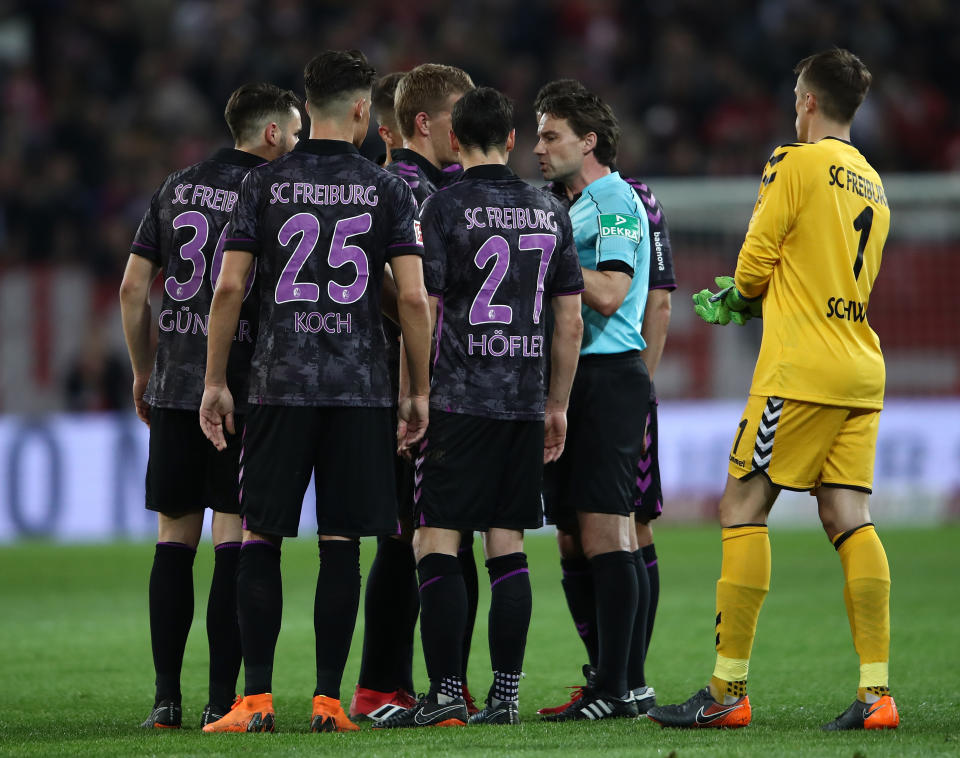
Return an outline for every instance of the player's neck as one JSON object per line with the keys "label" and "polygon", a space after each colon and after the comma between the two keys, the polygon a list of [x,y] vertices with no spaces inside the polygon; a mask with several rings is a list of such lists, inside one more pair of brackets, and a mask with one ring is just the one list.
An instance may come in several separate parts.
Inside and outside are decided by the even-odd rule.
{"label": "player's neck", "polygon": [[490,150],[488,153],[480,150],[466,150],[462,145],[459,153],[461,166],[466,170],[479,166],[486,165],[507,165],[507,154],[497,150]]}
{"label": "player's neck", "polygon": [[317,139],[343,141],[353,144],[355,128],[352,121],[346,123],[329,120],[312,120],[311,125],[309,139]]}
{"label": "player's neck", "polygon": [[262,159],[267,162],[274,160],[280,153],[269,145],[265,144],[254,146],[235,144],[234,149],[254,155]]}
{"label": "player's neck", "polygon": [[817,142],[827,137],[831,137],[850,142],[850,136],[851,124],[842,124],[831,120],[821,119],[816,119],[810,125],[808,135],[808,142],[813,143]]}
{"label": "player's neck", "polygon": [[425,159],[438,169],[443,168],[438,159],[434,148],[429,139],[421,139],[416,138],[412,139],[404,139],[403,144],[403,148],[416,153]]}
{"label": "player's neck", "polygon": [[584,161],[579,172],[563,181],[568,198],[572,199],[584,191],[584,189],[595,181],[611,173],[610,167],[598,163],[591,154]]}

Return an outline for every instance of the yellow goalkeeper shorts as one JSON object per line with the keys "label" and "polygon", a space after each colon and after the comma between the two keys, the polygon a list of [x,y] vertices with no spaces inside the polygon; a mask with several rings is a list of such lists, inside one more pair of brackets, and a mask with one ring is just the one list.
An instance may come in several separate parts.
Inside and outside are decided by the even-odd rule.
{"label": "yellow goalkeeper shorts", "polygon": [[812,490],[822,485],[845,487],[871,492],[879,417],[879,410],[828,406],[781,398],[750,395],[730,453],[728,471],[733,477],[740,479],[763,472],[775,486],[795,490]]}

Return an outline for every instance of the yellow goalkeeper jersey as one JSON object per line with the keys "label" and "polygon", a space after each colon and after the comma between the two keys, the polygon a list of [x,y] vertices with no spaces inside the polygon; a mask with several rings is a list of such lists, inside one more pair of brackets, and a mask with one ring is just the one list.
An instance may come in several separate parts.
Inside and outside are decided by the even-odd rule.
{"label": "yellow goalkeeper jersey", "polygon": [[764,169],[756,204],[738,260],[735,276],[736,285],[745,298],[763,297],[763,337],[750,394],[781,397],[821,404],[882,409],[885,380],[885,369],[878,337],[866,320],[870,294],[880,266],[883,246],[889,231],[890,211],[880,178],[856,148],[842,139],[827,137],[815,143],[783,145],[774,150]]}

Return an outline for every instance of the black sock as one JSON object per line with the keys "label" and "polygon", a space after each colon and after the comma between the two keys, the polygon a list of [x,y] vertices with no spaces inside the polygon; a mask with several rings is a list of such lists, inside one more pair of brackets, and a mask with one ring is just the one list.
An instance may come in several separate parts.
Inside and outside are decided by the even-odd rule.
{"label": "black sock", "polygon": [[492,670],[503,672],[518,672],[522,670],[527,634],[531,617],[532,597],[527,558],[524,553],[514,553],[486,560],[491,584],[491,597],[488,621],[488,633]]}
{"label": "black sock", "polygon": [[649,650],[657,610],[660,591],[660,581],[658,563],[655,547],[652,543],[641,548],[641,556],[647,570],[650,588],[647,619],[647,631],[645,639],[646,648]]}
{"label": "black sock", "polygon": [[597,635],[596,606],[592,572],[589,561],[585,557],[561,558],[562,584],[568,607],[575,624],[578,633],[586,648],[590,665],[597,666],[599,644]]}
{"label": "black sock", "polygon": [[232,705],[236,691],[237,680],[241,666],[242,654],[237,607],[237,586],[236,581],[241,542],[225,542],[216,546],[214,568],[207,608],[206,622],[209,652],[209,702],[226,709]]}
{"label": "black sock", "polygon": [[151,640],[156,677],[155,705],[166,699],[181,703],[180,677],[185,647],[194,612],[193,564],[196,552],[185,544],[172,542],[160,542],[156,544],[154,561],[149,582],[149,597]]}
{"label": "black sock", "polygon": [[626,671],[637,605],[637,575],[633,553],[626,551],[613,551],[595,556],[590,561],[593,574],[596,601],[599,648],[597,671],[597,689],[620,698],[627,690]]}
{"label": "black sock", "polygon": [[341,682],[356,622],[360,593],[359,541],[325,540],[320,542],[320,562],[315,599],[314,618],[316,645],[317,686],[314,695],[322,695],[339,700]]}
{"label": "black sock", "polygon": [[245,681],[244,695],[254,695],[272,692],[272,678],[275,648],[281,625],[283,600],[282,594],[281,551],[279,547],[265,540],[253,540],[244,543],[241,548],[237,575],[237,604],[243,654]]}
{"label": "black sock", "polygon": [[532,596],[527,559],[525,553],[513,553],[485,561],[491,584],[491,600],[488,621],[488,633],[491,662],[494,674],[493,696],[500,700],[517,701],[518,692],[532,607]]}
{"label": "black sock", "polygon": [[421,608],[420,621],[421,635],[428,675],[431,683],[431,691],[438,693],[444,680],[462,679],[462,644],[467,615],[467,594],[461,571],[461,564],[457,557],[436,553],[432,553],[423,557],[417,565]]}
{"label": "black sock", "polygon": [[458,555],[467,595],[467,612],[462,649],[462,673],[464,682],[468,681],[466,675],[479,601],[479,580],[473,547],[474,541],[473,532],[462,534]]}
{"label": "black sock", "polygon": [[646,686],[644,667],[647,646],[646,645],[647,615],[649,604],[650,587],[647,570],[640,549],[633,553],[636,570],[638,590],[638,600],[634,623],[627,669],[627,685],[630,690]]}
{"label": "black sock", "polygon": [[413,693],[412,676],[413,637],[419,608],[415,558],[411,545],[401,540],[387,537],[379,540],[377,553],[368,573],[364,601],[364,632],[363,651],[358,682],[361,687],[383,692],[391,692],[401,688]]}

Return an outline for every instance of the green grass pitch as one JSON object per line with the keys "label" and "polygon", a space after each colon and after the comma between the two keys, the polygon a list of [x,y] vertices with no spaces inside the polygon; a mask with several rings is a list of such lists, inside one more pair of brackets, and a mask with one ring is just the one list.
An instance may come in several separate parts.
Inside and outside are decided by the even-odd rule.
{"label": "green grass pitch", "polygon": [[[308,755],[407,756],[653,756],[883,756],[960,754],[960,734],[953,719],[960,703],[960,605],[956,582],[960,569],[960,527],[881,531],[892,567],[892,683],[903,723],[897,732],[823,734],[818,725],[841,712],[854,697],[858,669],[843,606],[840,563],[822,533],[773,529],[773,584],[762,614],[751,667],[752,725],[742,731],[664,731],[648,720],[566,724],[538,724],[535,708],[563,702],[566,685],[578,684],[585,655],[565,608],[553,538],[539,534],[528,539],[535,606],[521,690],[521,726],[324,734],[308,733],[314,670],[312,614],[317,547],[312,539],[289,540],[284,548],[284,615],[274,680],[278,730],[275,735],[203,735],[197,725],[206,694],[205,601],[212,561],[210,545],[201,546],[196,565],[196,615],[187,650],[183,682],[185,728],[179,731],[138,730],[153,701],[146,590],[153,549],[148,543],[75,546],[28,544],[0,547],[0,755]],[[714,583],[718,575],[720,552],[716,528],[663,526],[656,531],[663,591],[647,672],[661,703],[682,701],[707,681],[713,666]],[[481,603],[469,673],[472,690],[481,700],[489,684],[485,613],[489,596],[481,567]],[[361,632],[359,624],[341,694],[348,701],[358,672]],[[417,684],[427,684],[419,648],[416,663]],[[364,543],[363,568],[372,558],[372,541]]]}

